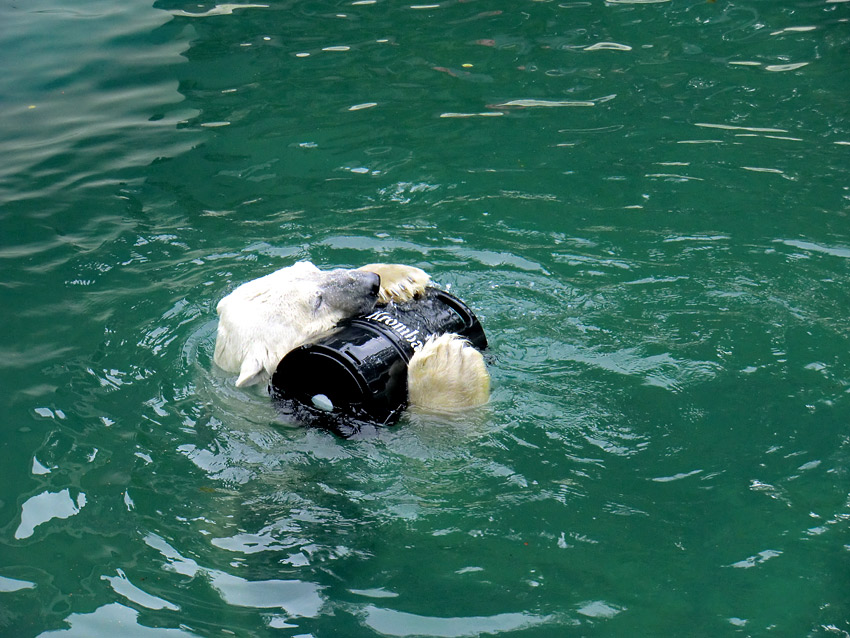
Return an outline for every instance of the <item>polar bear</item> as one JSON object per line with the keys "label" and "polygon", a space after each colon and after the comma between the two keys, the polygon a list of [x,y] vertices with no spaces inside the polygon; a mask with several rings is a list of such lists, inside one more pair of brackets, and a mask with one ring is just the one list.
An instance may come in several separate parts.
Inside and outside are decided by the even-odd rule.
{"label": "polar bear", "polygon": [[[421,295],[431,280],[428,274],[418,268],[397,264],[370,264],[354,270],[342,269],[322,271],[309,261],[301,261],[255,280],[242,284],[217,304],[219,319],[214,361],[223,370],[238,374],[236,385],[241,388],[267,381],[286,354],[347,318],[367,313],[378,304],[409,301]],[[481,353],[458,335],[448,334],[430,338],[413,356],[408,366],[408,397],[410,407],[426,410],[455,410],[482,405],[489,400],[490,379]]]}
{"label": "polar bear", "polygon": [[374,273],[340,269],[323,272],[310,262],[303,261],[241,285],[219,302],[216,309],[219,316],[214,362],[225,371],[238,373],[237,388],[267,381],[284,355],[316,335],[329,329],[345,318],[367,312],[375,306],[380,290],[380,277]]}

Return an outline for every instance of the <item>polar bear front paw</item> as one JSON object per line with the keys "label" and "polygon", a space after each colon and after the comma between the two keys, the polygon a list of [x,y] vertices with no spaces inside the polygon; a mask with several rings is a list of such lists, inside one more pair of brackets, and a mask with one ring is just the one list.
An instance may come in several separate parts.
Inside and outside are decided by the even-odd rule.
{"label": "polar bear front paw", "polygon": [[411,359],[408,369],[408,397],[411,407],[429,410],[454,410],[482,405],[489,401],[490,379],[482,354],[466,340],[455,334],[444,334],[439,336],[429,338],[421,349]]}
{"label": "polar bear front paw", "polygon": [[429,275],[421,269],[411,266],[399,264],[386,264],[379,263],[362,266],[356,270],[375,273],[381,278],[381,285],[377,304],[387,304],[391,302],[402,303],[410,301],[422,295],[431,280]]}

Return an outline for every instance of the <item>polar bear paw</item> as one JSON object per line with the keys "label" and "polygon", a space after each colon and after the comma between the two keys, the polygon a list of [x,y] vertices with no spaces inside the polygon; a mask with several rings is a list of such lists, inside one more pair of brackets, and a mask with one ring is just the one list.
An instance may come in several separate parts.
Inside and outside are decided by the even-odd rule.
{"label": "polar bear paw", "polygon": [[421,269],[411,266],[399,264],[384,264],[379,263],[362,266],[356,270],[375,273],[381,278],[381,286],[378,298],[378,304],[386,305],[391,302],[402,303],[410,301],[421,296],[431,281],[430,276]]}
{"label": "polar bear paw", "polygon": [[466,340],[455,334],[445,334],[429,338],[421,349],[411,359],[408,369],[408,394],[409,402],[412,407],[428,410],[448,411],[484,405],[489,400],[490,378],[482,354]]}

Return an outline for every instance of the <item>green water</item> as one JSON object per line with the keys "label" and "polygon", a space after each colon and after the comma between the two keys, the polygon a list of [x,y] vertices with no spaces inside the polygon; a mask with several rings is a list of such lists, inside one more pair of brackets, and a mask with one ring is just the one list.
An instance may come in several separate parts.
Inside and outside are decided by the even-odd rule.
{"label": "green water", "polygon": [[[72,5],[37,0],[0,6],[0,303],[3,315],[0,343],[0,637],[311,636],[847,636],[850,631],[850,335],[850,171],[850,3],[834,0],[461,2],[436,3],[259,1],[252,6],[83,0]],[[406,417],[397,427],[350,440],[281,423],[262,391],[242,391],[212,365],[216,302],[238,284],[305,257],[326,268],[392,260],[421,266],[475,309],[489,336],[494,395],[488,408],[457,421]]]}

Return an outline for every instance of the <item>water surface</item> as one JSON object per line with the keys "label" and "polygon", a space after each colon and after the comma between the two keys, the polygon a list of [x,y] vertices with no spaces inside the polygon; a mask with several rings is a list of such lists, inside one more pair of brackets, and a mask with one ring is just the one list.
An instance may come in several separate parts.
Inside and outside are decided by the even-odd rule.
{"label": "water surface", "polygon": [[[41,1],[1,9],[0,213],[2,441],[0,450],[0,636],[125,636],[838,636],[850,633],[850,435],[848,163],[848,2],[768,1],[389,2],[127,3],[87,0],[72,7]],[[235,389],[232,378],[214,368],[215,303],[237,285],[302,258],[333,268],[386,260],[418,265],[475,309],[488,334],[494,389],[491,405],[455,421],[409,414],[394,428],[347,440],[283,423],[262,391]]]}

